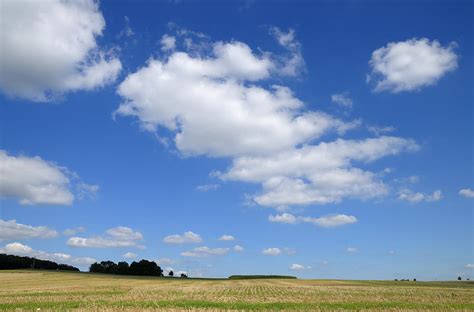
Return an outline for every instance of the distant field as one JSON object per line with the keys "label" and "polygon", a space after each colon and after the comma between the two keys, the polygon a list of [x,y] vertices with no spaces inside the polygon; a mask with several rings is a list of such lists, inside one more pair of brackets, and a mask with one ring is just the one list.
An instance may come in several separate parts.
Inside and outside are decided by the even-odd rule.
{"label": "distant field", "polygon": [[474,311],[474,282],[400,282],[276,279],[259,279],[219,280],[140,277],[129,277],[83,273],[75,273],[19,270],[17,271],[0,271],[0,310],[95,310],[104,310],[109,311],[122,309],[139,311],[144,310],[270,310],[389,310],[393,311],[420,310],[455,310]]}

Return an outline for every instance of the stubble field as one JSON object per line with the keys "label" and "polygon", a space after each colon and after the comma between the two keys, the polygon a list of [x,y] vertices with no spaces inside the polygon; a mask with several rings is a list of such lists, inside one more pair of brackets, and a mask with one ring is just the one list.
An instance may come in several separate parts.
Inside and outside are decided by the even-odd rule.
{"label": "stubble field", "polygon": [[105,311],[122,310],[170,310],[174,311],[189,310],[238,310],[306,310],[310,311],[327,310],[384,310],[397,311],[420,310],[455,310],[474,311],[474,282],[412,282],[366,281],[306,280],[278,279],[224,280],[138,277],[117,276],[96,274],[19,270],[16,271],[0,271],[0,310],[80,310],[84,311],[97,310]]}

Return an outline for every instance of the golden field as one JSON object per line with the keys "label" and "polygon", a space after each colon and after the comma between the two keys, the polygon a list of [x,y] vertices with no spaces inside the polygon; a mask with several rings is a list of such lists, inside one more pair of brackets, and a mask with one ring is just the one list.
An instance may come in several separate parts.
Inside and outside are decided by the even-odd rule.
{"label": "golden field", "polygon": [[377,311],[381,310],[396,311],[431,310],[448,311],[446,310],[474,311],[474,282],[405,282],[383,281],[298,280],[294,279],[252,279],[238,280],[216,279],[194,279],[138,277],[67,272],[21,270],[0,271],[0,310],[69,311],[104,311],[127,310],[140,311],[144,310],[189,311],[205,310],[210,311],[220,310],[229,311],[267,310],[299,310],[315,311],[326,310],[356,310]]}

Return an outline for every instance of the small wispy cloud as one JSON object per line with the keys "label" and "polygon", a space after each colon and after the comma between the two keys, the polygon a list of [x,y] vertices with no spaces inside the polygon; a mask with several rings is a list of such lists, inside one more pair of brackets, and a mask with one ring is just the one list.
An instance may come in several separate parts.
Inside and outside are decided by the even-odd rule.
{"label": "small wispy cloud", "polygon": [[437,190],[435,191],[431,194],[426,194],[419,192],[414,192],[408,189],[404,189],[399,192],[399,194],[398,198],[401,200],[407,201],[412,203],[416,203],[424,201],[429,202],[435,202],[441,200],[443,197],[441,190]]}
{"label": "small wispy cloud", "polygon": [[351,108],[353,104],[353,100],[349,97],[348,93],[339,93],[337,94],[333,94],[331,97],[331,101],[334,103],[344,107]]}
{"label": "small wispy cloud", "polygon": [[202,185],[198,185],[195,189],[201,192],[205,192],[215,190],[216,190],[221,186],[218,184],[204,184]]}
{"label": "small wispy cloud", "polygon": [[229,252],[230,248],[210,248],[206,246],[201,246],[203,247],[197,247],[195,248],[191,251],[186,251],[181,253],[182,256],[189,257],[200,257],[217,256],[221,256],[225,255]]}
{"label": "small wispy cloud", "polygon": [[63,235],[68,236],[72,236],[85,231],[86,229],[85,227],[79,226],[80,227],[70,228],[69,228],[63,231]]}
{"label": "small wispy cloud", "polygon": [[368,126],[367,129],[370,132],[377,136],[378,136],[396,131],[396,128],[392,126],[378,127],[380,126]]}

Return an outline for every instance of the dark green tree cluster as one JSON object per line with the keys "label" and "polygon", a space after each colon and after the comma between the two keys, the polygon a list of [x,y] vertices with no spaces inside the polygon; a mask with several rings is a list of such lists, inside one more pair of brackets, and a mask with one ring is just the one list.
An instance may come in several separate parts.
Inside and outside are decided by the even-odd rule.
{"label": "dark green tree cluster", "polygon": [[0,254],[0,270],[23,269],[31,268],[32,269],[55,270],[78,271],[80,270],[75,267],[69,265],[63,264],[59,264],[52,261],[36,259],[37,258],[19,256],[3,254]]}
{"label": "dark green tree cluster", "polygon": [[138,262],[133,261],[130,265],[126,262],[118,262],[117,264],[112,261],[103,261],[99,263],[95,263],[90,266],[89,272],[99,273],[114,274],[128,275],[151,276],[163,276],[163,272],[160,266],[159,266],[153,261],[141,260]]}

